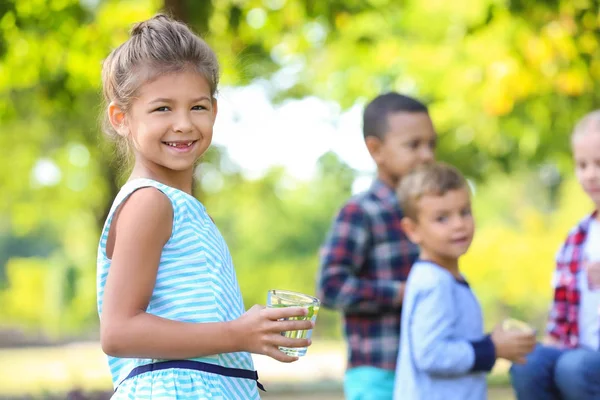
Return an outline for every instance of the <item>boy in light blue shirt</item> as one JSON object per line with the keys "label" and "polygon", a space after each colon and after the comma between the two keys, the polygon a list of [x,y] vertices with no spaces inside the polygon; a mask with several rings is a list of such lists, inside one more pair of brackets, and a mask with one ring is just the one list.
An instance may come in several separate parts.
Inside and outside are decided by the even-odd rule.
{"label": "boy in light blue shirt", "polygon": [[459,269],[459,259],[468,249],[474,236],[474,221],[471,212],[470,194],[465,179],[457,169],[442,163],[433,163],[417,168],[403,179],[398,190],[398,196],[405,213],[401,224],[409,238],[421,247],[420,258],[413,266],[407,281],[402,317],[402,331],[396,373],[394,400],[487,400],[486,376],[499,356],[514,362],[524,362],[526,356],[535,347],[535,336],[533,331],[505,331],[499,326],[489,335],[484,334],[482,313],[477,300]]}

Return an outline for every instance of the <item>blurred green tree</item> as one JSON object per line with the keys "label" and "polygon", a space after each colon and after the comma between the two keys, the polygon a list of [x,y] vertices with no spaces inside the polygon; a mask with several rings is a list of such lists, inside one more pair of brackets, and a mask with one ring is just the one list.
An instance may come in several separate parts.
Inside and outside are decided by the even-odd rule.
{"label": "blurred green tree", "polygon": [[189,22],[205,30],[224,62],[226,83],[243,84],[258,78],[269,79],[274,100],[310,94],[337,101],[345,107],[364,102],[384,91],[395,90],[415,94],[428,102],[441,135],[440,156],[456,164],[473,177],[482,179],[495,171],[510,171],[522,165],[539,168],[540,164],[553,163],[561,173],[570,170],[567,137],[575,119],[597,106],[597,81],[600,74],[598,1],[553,0],[548,2],[495,0],[436,2],[374,0],[364,1],[313,1],[307,0],[219,1],[204,9],[197,1],[172,0],[167,2],[188,17]]}
{"label": "blurred green tree", "polygon": [[[99,228],[125,173],[113,159],[112,148],[102,142],[97,120],[102,111],[100,92],[100,63],[110,50],[126,39],[130,25],[164,8],[192,25],[211,44],[221,59],[224,86],[244,85],[260,79],[267,86],[273,101],[310,95],[336,101],[343,107],[364,103],[382,91],[396,90],[416,95],[428,102],[441,137],[439,157],[455,164],[477,181],[525,167],[537,171],[539,179],[554,197],[563,174],[571,169],[567,137],[576,118],[598,106],[600,67],[598,1],[467,0],[425,2],[380,0],[147,0],[129,1],[99,0],[3,0],[0,4],[0,184],[3,194],[0,199],[0,286],[13,305],[19,297],[16,288],[27,284],[26,271],[37,277],[26,293],[39,295],[30,305],[0,310],[1,318],[36,324],[35,314],[28,311],[36,302],[45,304],[39,314],[62,315],[50,329],[58,332],[97,324],[94,310],[94,260]],[[239,170],[232,168],[223,149],[216,148],[208,154],[199,174],[209,181],[197,186],[195,194],[209,205],[233,250],[243,278],[257,285],[249,290],[247,301],[259,301],[266,284],[255,272],[259,267],[276,281],[311,289],[318,246],[337,207],[349,193],[354,173],[329,154],[322,158],[318,174],[311,183],[292,183],[282,170],[274,169],[262,179],[247,182]]]}

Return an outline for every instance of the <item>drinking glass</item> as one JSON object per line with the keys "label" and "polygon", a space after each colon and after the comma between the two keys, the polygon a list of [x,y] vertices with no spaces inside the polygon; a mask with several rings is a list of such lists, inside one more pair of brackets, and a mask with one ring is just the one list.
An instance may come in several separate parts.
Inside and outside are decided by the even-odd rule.
{"label": "drinking glass", "polygon": [[[273,289],[268,291],[267,304],[267,308],[292,307],[298,306],[308,308],[308,314],[305,316],[286,318],[286,320],[310,320],[315,324],[320,306],[320,302],[318,298],[301,293],[285,290]],[[312,329],[299,331],[288,331],[280,333],[285,337],[292,338],[310,339],[312,335]],[[279,349],[286,354],[292,356],[304,356],[307,351],[307,347],[294,348],[282,347],[280,345]]]}

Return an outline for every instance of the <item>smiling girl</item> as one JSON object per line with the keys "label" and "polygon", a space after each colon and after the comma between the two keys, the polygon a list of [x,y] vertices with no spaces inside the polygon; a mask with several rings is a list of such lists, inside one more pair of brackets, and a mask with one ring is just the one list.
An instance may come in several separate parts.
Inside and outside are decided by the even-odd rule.
{"label": "smiling girl", "polygon": [[304,308],[266,308],[256,305],[246,312],[227,245],[204,207],[191,193],[195,165],[211,144],[217,109],[216,91],[219,74],[216,56],[206,43],[182,24],[161,14],[134,26],[129,39],[109,55],[103,66],[103,89],[107,105],[105,131],[135,159],[131,175],[114,200],[100,237],[97,268],[97,294],[102,347],[107,356],[115,390],[114,399],[257,399],[259,385],[250,353],[264,354],[282,362],[298,360],[281,352],[278,347],[305,347],[311,340],[285,338],[280,332],[313,328],[311,321],[285,321],[286,318],[307,315]]}

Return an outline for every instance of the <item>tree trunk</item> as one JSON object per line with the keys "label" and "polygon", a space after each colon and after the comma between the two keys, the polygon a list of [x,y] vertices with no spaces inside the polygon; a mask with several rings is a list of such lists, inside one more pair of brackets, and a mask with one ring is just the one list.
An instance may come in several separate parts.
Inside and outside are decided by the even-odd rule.
{"label": "tree trunk", "polygon": [[163,11],[175,19],[183,22],[187,22],[186,4],[185,0],[164,0]]}

